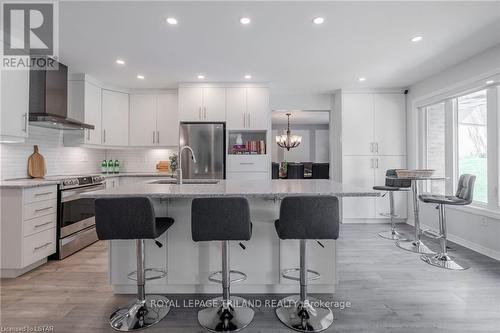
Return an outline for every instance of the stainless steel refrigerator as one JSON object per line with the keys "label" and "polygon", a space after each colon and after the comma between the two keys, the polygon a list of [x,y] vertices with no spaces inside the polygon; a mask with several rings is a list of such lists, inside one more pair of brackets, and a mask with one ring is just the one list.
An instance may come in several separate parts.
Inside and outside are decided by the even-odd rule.
{"label": "stainless steel refrigerator", "polygon": [[182,159],[182,173],[184,179],[225,179],[225,123],[180,123],[180,142],[179,147],[185,146],[189,146],[193,149],[196,159],[196,163],[192,160],[190,151],[185,149],[182,155],[178,157]]}

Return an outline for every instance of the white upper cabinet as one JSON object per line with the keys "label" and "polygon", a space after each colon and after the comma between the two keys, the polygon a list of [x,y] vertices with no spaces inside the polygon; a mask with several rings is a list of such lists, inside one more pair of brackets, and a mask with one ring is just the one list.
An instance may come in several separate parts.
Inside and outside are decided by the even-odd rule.
{"label": "white upper cabinet", "polygon": [[110,146],[128,146],[129,130],[129,94],[103,89],[102,92],[102,144]]}
{"label": "white upper cabinet", "polygon": [[180,121],[201,121],[202,119],[203,90],[203,88],[195,87],[184,87],[178,89],[178,96],[179,98],[178,103],[179,115]]}
{"label": "white upper cabinet", "polygon": [[253,129],[266,129],[270,127],[271,116],[269,104],[269,93],[267,88],[253,87],[246,89],[247,93],[247,117],[246,128]]}
{"label": "white upper cabinet", "polygon": [[369,94],[342,94],[342,155],[368,155],[372,154],[371,148],[373,145],[373,119],[374,115],[373,110],[373,95]]}
{"label": "white upper cabinet", "polygon": [[130,94],[130,146],[178,146],[178,128],[177,103],[177,96],[173,94],[156,95],[150,94]]}
{"label": "white upper cabinet", "polygon": [[226,117],[226,123],[227,129],[241,129],[245,128],[247,116],[247,112],[246,88],[226,88],[226,100],[227,104]]}
{"label": "white upper cabinet", "polygon": [[86,82],[85,84],[84,101],[85,108],[84,111],[84,122],[88,124],[94,125],[94,130],[86,129],[85,143],[90,144],[101,144],[102,134],[101,119],[102,115],[101,108],[101,102],[102,95],[101,88],[90,83]]}
{"label": "white upper cabinet", "polygon": [[181,87],[179,90],[179,120],[182,121],[226,121],[226,88],[208,87]]}
{"label": "white upper cabinet", "polygon": [[380,155],[406,155],[406,126],[405,97],[401,94],[377,94],[373,95],[374,105],[374,153]]}
{"label": "white upper cabinet", "polygon": [[164,94],[157,96],[157,145],[162,146],[170,146],[174,147],[179,145],[179,129],[178,106],[178,99],[176,94]]}
{"label": "white upper cabinet", "polygon": [[157,129],[156,125],[157,103],[156,95],[142,95],[132,94],[130,97],[130,146],[151,146],[156,145]]}
{"label": "white upper cabinet", "polygon": [[19,70],[6,70],[0,72],[1,78],[1,109],[0,138],[3,140],[17,140],[21,141],[28,136],[29,97],[29,71]]}
{"label": "white upper cabinet", "polygon": [[342,95],[342,155],[406,155],[406,126],[405,103],[404,95],[400,94],[366,94],[348,93]]}
{"label": "white upper cabinet", "polygon": [[267,88],[251,87],[247,88],[226,88],[227,112],[227,129],[253,129],[257,130],[268,129],[270,125],[269,93]]}

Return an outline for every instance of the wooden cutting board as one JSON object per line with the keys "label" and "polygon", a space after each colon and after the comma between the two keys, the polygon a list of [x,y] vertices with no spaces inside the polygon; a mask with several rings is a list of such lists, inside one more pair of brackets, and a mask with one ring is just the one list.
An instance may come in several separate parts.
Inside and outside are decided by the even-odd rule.
{"label": "wooden cutting board", "polygon": [[34,147],[34,152],[28,159],[28,174],[30,177],[37,178],[44,178],[46,171],[45,162],[44,158],[38,151],[38,147],[36,144]]}

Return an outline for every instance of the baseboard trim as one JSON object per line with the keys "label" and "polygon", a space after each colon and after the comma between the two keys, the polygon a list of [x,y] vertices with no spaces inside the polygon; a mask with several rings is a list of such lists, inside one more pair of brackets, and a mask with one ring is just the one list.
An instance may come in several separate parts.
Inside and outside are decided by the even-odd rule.
{"label": "baseboard trim", "polygon": [[[487,256],[496,260],[500,261],[500,252],[486,247],[468,240],[458,236],[452,234],[448,234],[447,239],[455,243],[465,247],[479,253]],[[425,230],[426,229],[430,229],[434,230],[435,228],[425,224],[421,224],[421,228]],[[414,226],[414,221],[409,219],[407,222],[407,224]]]}
{"label": "baseboard trim", "polygon": [[17,269],[1,269],[0,273],[0,277],[3,278],[16,278],[46,263],[48,258],[44,258],[23,268]]}

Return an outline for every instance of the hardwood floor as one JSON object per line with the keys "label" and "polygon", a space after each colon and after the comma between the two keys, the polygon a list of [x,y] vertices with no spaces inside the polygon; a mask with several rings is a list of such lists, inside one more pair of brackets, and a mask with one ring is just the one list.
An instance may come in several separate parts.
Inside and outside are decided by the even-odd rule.
{"label": "hardwood floor", "polygon": [[[472,268],[462,272],[442,270],[426,264],[419,259],[418,255],[396,248],[391,241],[378,237],[377,232],[388,228],[388,225],[342,225],[338,248],[339,285],[335,295],[317,295],[324,300],[348,301],[352,304],[348,309],[333,308],[335,323],[327,332],[500,332],[500,262],[454,244],[452,254],[469,262]],[[107,282],[107,251],[105,242],[99,242],[62,261],[53,261],[18,278],[1,280],[1,328],[41,325],[53,325],[53,332],[114,332],[107,324],[108,315],[117,307],[132,299],[130,295],[112,295]],[[146,332],[203,332],[196,320],[196,308],[180,307],[172,310],[166,318]],[[243,332],[288,332],[277,319],[272,308],[263,307],[255,309],[255,321]],[[280,299],[284,295],[253,295],[249,299]],[[170,297],[180,303],[194,295],[178,295]],[[411,233],[411,226],[401,225],[403,230]],[[198,299],[209,299],[206,295]]]}

